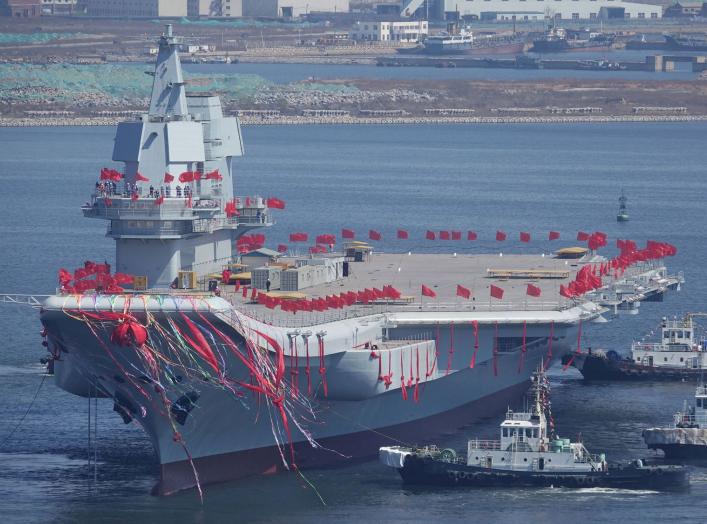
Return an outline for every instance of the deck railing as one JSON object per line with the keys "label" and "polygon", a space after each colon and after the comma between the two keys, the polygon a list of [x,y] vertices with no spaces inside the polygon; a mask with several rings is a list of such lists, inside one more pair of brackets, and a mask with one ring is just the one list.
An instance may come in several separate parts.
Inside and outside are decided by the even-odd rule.
{"label": "deck railing", "polygon": [[476,439],[468,441],[468,448],[471,450],[501,450],[501,442],[497,440],[482,440]]}

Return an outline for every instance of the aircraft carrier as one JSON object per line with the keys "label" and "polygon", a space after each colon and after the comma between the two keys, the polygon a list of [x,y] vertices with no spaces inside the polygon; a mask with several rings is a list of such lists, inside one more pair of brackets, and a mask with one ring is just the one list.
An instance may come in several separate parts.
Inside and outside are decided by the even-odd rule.
{"label": "aircraft carrier", "polygon": [[[187,95],[177,50],[180,40],[169,25],[160,39],[149,112],[137,120],[118,124],[112,159],[124,169],[106,168],[83,212],[86,217],[108,221],[107,234],[116,241],[116,268],[90,263],[75,272],[60,271],[61,289],[42,303],[41,319],[58,386],[75,395],[107,397],[124,421],[140,424],[149,435],[162,467],[156,493],[165,494],[204,484],[283,470],[341,463],[376,455],[379,446],[421,442],[503,410],[526,392],[530,376],[541,360],[547,363],[580,347],[582,330],[611,309],[592,293],[567,297],[559,293],[589,264],[604,266],[606,259],[589,250],[579,259],[568,260],[546,255],[380,253],[369,244],[349,242],[343,251],[284,256],[266,270],[268,279],[257,284],[254,270],[249,288],[230,283],[224,270],[239,261],[238,255],[262,244],[254,229],[273,226],[276,209],[268,198],[234,195],[233,167],[244,151],[238,118],[223,115],[218,96]],[[643,261],[605,279],[595,293],[611,294],[615,305],[638,300],[647,289],[662,293],[679,282],[659,260]],[[215,273],[223,276],[222,284],[208,286]],[[609,292],[620,283],[621,295]]]}

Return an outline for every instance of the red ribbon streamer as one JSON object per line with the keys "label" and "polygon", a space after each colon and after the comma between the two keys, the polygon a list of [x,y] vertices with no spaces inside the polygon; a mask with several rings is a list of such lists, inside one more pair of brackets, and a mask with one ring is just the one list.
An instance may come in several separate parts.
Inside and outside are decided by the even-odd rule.
{"label": "red ribbon streamer", "polygon": [[518,373],[520,373],[523,368],[525,360],[525,355],[527,350],[526,343],[527,324],[525,320],[523,323],[522,342],[521,352],[519,362]]}
{"label": "red ribbon streamer", "polygon": [[493,347],[493,368],[494,376],[498,376],[497,358],[498,352],[498,320],[495,323],[495,331]]}
{"label": "red ribbon streamer", "polygon": [[475,366],[476,359],[479,346],[479,330],[478,321],[474,320],[472,323],[473,332],[474,340],[474,347],[472,356],[469,367],[473,369]]}

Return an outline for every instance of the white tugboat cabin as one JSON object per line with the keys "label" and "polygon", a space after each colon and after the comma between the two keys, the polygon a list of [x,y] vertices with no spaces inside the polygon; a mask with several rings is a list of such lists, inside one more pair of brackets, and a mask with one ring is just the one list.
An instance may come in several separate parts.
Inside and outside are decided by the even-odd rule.
{"label": "white tugboat cabin", "polygon": [[554,436],[554,432],[548,426],[549,401],[547,394],[546,376],[542,373],[537,373],[534,378],[535,397],[533,408],[530,412],[515,412],[508,409],[505,419],[500,426],[500,441],[469,440],[467,452],[467,465],[501,470],[522,471],[605,471],[607,464],[604,455],[591,455],[582,442],[575,442]]}
{"label": "white tugboat cabin", "polygon": [[691,369],[702,369],[707,368],[707,359],[704,345],[697,342],[693,318],[694,314],[689,314],[684,319],[676,320],[670,320],[663,318],[661,325],[661,340],[657,342],[634,342],[631,347],[632,357],[635,363],[652,367],[686,368]]}

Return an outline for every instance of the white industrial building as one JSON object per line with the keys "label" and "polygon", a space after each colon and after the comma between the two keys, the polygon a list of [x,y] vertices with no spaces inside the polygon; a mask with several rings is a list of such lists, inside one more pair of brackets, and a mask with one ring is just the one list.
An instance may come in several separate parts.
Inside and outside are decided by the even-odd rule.
{"label": "white industrial building", "polygon": [[355,23],[349,34],[349,39],[357,41],[406,42],[418,42],[428,34],[428,22],[425,20],[417,20],[415,21],[360,21]]}
{"label": "white industrial building", "polygon": [[312,13],[320,12],[335,13],[347,13],[349,9],[349,0],[221,0],[222,16],[231,17],[274,17],[295,18]]}
{"label": "white industrial building", "polygon": [[183,17],[188,15],[188,0],[84,0],[83,3],[86,7],[86,11],[89,16],[106,17]]}
{"label": "white industrial building", "polygon": [[430,16],[439,19],[455,19],[459,18],[493,20],[536,20],[549,19],[578,20],[605,19],[658,19],[662,17],[662,7],[658,5],[646,4],[616,0],[429,0],[429,6],[425,5],[425,0],[402,0],[401,16],[412,16],[417,10],[418,16],[423,16],[429,11]]}

